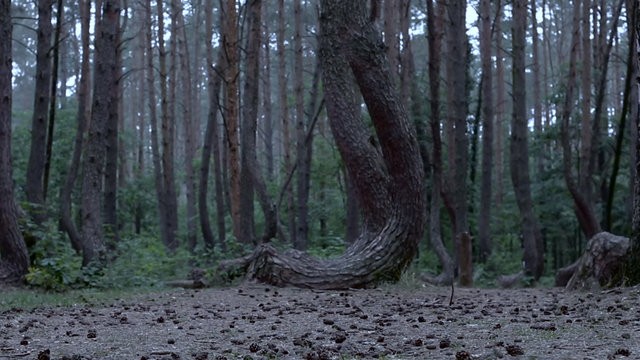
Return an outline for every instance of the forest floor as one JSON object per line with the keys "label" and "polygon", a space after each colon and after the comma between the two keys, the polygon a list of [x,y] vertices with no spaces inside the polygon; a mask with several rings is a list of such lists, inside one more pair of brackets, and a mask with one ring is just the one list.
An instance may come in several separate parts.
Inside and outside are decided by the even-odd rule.
{"label": "forest floor", "polygon": [[183,289],[141,294],[103,302],[90,300],[73,306],[44,306],[28,309],[14,308],[0,312],[0,359],[336,359],[597,359],[640,358],[640,287],[599,292],[569,292],[562,289],[457,289],[450,306],[450,288],[426,287],[411,289],[405,286],[386,286],[374,290],[319,291],[246,284],[238,287],[219,289],[187,290]]}

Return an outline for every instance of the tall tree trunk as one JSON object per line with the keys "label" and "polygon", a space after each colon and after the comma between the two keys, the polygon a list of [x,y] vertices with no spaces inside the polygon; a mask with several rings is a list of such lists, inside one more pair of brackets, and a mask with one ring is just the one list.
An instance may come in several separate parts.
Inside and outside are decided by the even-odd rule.
{"label": "tall tree trunk", "polygon": [[11,135],[12,131],[11,121],[12,97],[12,33],[11,0],[0,0],[0,196],[2,200],[0,204],[0,282],[21,280],[27,272],[29,264],[29,258],[26,245],[22,236],[17,220],[18,212],[14,197],[12,173]]}
{"label": "tall tree trunk", "polygon": [[[161,114],[162,151],[160,160],[161,162],[162,199],[160,203],[164,208],[164,218],[161,220],[164,224],[165,229],[163,242],[169,251],[175,251],[179,244],[176,235],[178,226],[177,209],[177,196],[175,186],[174,161],[175,115],[175,96],[170,96],[175,94],[176,85],[175,68],[175,61],[173,61],[169,70],[167,70],[167,53],[164,40],[164,12],[161,0],[157,5],[158,40],[160,85],[160,96],[162,115]],[[175,58],[175,49],[172,49],[171,54],[172,58]],[[171,34],[171,41],[174,42],[176,34]]]}
{"label": "tall tree trunk", "polygon": [[180,66],[180,78],[183,79],[182,84],[183,94],[182,101],[183,119],[185,139],[185,157],[184,162],[186,197],[186,217],[187,245],[193,253],[197,244],[197,231],[196,184],[194,165],[194,161],[196,154],[196,145],[197,139],[195,119],[194,114],[195,108],[193,99],[195,95],[193,91],[193,81],[190,56],[182,4],[180,0],[172,0],[172,12],[174,13],[177,35]]}
{"label": "tall tree trunk", "polygon": [[214,61],[213,46],[213,0],[206,0],[205,7],[205,35],[206,43],[207,73],[209,102],[208,118],[202,151],[202,156],[200,172],[198,201],[200,221],[205,247],[213,248],[215,242],[209,219],[208,201],[209,170],[213,153],[214,181],[217,210],[218,237],[222,248],[225,243],[225,233],[224,214],[220,168],[219,138],[218,127],[218,113],[220,105],[220,92],[222,79],[219,75],[221,70],[222,52],[220,52],[217,65]]}
{"label": "tall tree trunk", "polygon": [[[396,281],[416,254],[425,223],[423,177],[418,148],[415,131],[406,114],[392,82],[380,35],[368,16],[365,1],[322,0],[320,51],[328,113],[335,139],[349,172],[365,175],[369,173],[382,175],[380,179],[364,177],[354,177],[363,209],[363,215],[368,219],[363,223],[375,232],[364,229],[357,241],[340,257],[330,260],[321,261],[297,251],[281,255],[268,245],[259,246],[247,263],[249,277],[272,284],[319,288],[335,288],[366,287],[384,281]],[[354,75],[369,110],[379,142],[380,151],[373,147],[370,136],[362,136],[363,123],[358,108],[352,106],[355,99],[352,83]],[[372,203],[371,198],[384,202]],[[382,210],[376,214],[370,210]]]}
{"label": "tall tree trunk", "polygon": [[308,245],[308,188],[305,187],[304,169],[306,165],[306,148],[305,144],[306,132],[304,112],[304,87],[303,68],[302,21],[302,0],[294,0],[294,37],[293,41],[294,51],[294,77],[293,82],[294,86],[296,129],[296,153],[297,181],[296,228],[292,235],[293,247],[298,250],[306,250]]}
{"label": "tall tree trunk", "polygon": [[491,20],[491,4],[489,0],[481,0],[480,5],[480,41],[482,76],[481,82],[482,104],[482,151],[480,203],[480,207],[478,225],[478,230],[480,261],[486,261],[492,252],[492,246],[490,226],[491,225],[492,195],[493,149],[493,131],[494,113],[493,90],[492,44],[491,29],[492,25]]}
{"label": "tall tree trunk", "polygon": [[240,221],[241,237],[237,239],[242,243],[249,244],[256,243],[255,234],[254,199],[254,182],[251,175],[252,171],[259,172],[256,168],[256,139],[259,98],[259,78],[260,74],[259,61],[260,40],[261,0],[252,0],[248,4],[247,15],[249,28],[245,47],[246,51],[246,57],[245,64],[246,68],[242,106],[241,143],[240,186],[241,190],[240,197]]}
{"label": "tall tree trunk", "polygon": [[[630,241],[630,250],[627,259],[627,267],[632,270],[628,276],[631,284],[636,284],[640,283],[640,267],[637,265],[640,264],[640,175],[640,145],[640,141],[636,140],[640,137],[640,122],[638,118],[638,108],[640,108],[640,100],[636,97],[632,99],[632,107],[636,107],[635,116],[635,128],[632,128],[631,136],[636,138],[635,149],[633,149],[635,156],[635,163],[631,166],[634,168],[635,176],[633,186],[633,202],[632,225],[632,235]],[[636,10],[631,15],[636,18],[635,25],[632,29],[634,42],[640,38],[640,15],[637,1],[634,0],[635,5],[631,7]],[[640,60],[640,56],[634,51],[634,58],[632,62],[634,65],[636,75],[638,72],[638,65]],[[636,76],[636,86],[640,87],[640,81]]]}
{"label": "tall tree trunk", "polygon": [[[264,122],[264,160],[266,164],[266,177],[270,182],[274,179],[274,127],[272,105],[272,92],[271,69],[271,50],[270,31],[267,20],[263,24],[263,37],[262,41],[263,49],[263,53],[264,75],[262,76],[263,82],[263,100]],[[268,7],[263,6],[263,11],[266,15]]]}
{"label": "tall tree trunk", "polygon": [[[638,19],[636,15],[638,11],[638,1],[626,1],[627,21],[628,27],[633,30],[628,32],[628,42],[629,46],[627,60],[627,66],[623,94],[622,108],[620,112],[620,121],[616,133],[616,139],[614,156],[607,197],[605,207],[605,214],[604,225],[605,231],[611,231],[613,204],[623,147],[623,143],[627,129],[627,117],[635,112],[629,110],[635,106],[637,112],[637,107],[634,100],[638,97],[633,97],[632,88],[632,79],[635,79],[634,72],[637,67],[635,64],[638,45],[635,30],[638,25]],[[631,180],[630,185],[634,184],[634,176],[630,176]],[[635,158],[631,157],[631,164],[635,164]]]}
{"label": "tall tree trunk", "polygon": [[60,193],[60,225],[62,230],[66,232],[69,237],[72,246],[79,254],[82,250],[82,240],[74,222],[71,216],[71,195],[73,191],[81,162],[81,157],[87,125],[90,114],[90,90],[91,86],[90,73],[90,35],[89,31],[90,19],[90,0],[81,0],[79,5],[80,11],[81,35],[82,51],[80,81],[77,90],[78,111],[76,117],[77,124],[72,157],[69,165],[64,184],[61,188]]}
{"label": "tall tree trunk", "polygon": [[35,223],[42,223],[46,218],[46,212],[44,199],[43,178],[45,164],[46,140],[48,115],[51,91],[50,87],[52,73],[50,52],[53,29],[52,24],[52,6],[55,0],[38,0],[37,4],[38,12],[37,44],[36,57],[36,79],[31,132],[31,139],[29,157],[27,166],[25,191],[27,200],[30,204],[30,213]]}
{"label": "tall tree trunk", "polygon": [[238,51],[238,37],[236,4],[236,0],[227,0],[223,2],[223,46],[226,57],[225,61],[226,65],[225,69],[225,107],[225,123],[227,142],[230,189],[230,199],[231,215],[233,226],[233,233],[237,241],[242,241],[241,193],[240,151],[239,128],[238,77],[239,72]]}
{"label": "tall tree trunk", "polygon": [[504,122],[506,110],[505,70],[506,66],[506,59],[505,52],[503,48],[503,34],[502,27],[503,11],[501,1],[499,1],[496,7],[497,11],[495,24],[496,50],[496,103],[495,126],[495,142],[494,144],[496,185],[495,192],[495,202],[498,207],[502,204],[504,195],[504,159],[505,155],[504,146],[504,135],[505,131],[504,126]]}
{"label": "tall tree trunk", "polygon": [[106,144],[106,153],[104,175],[104,197],[103,204],[104,210],[103,221],[107,239],[107,246],[109,250],[115,250],[115,244],[118,240],[117,192],[118,186],[119,166],[119,153],[123,151],[119,147],[120,138],[119,133],[121,129],[119,120],[124,118],[124,114],[122,114],[122,98],[121,93],[122,85],[121,81],[122,75],[122,52],[120,46],[122,35],[120,25],[120,21],[118,21],[115,40],[116,50],[115,64],[113,74],[114,80],[114,87],[110,89],[112,102],[109,108],[109,116],[105,134]]}
{"label": "tall tree trunk", "polygon": [[542,237],[538,222],[533,210],[533,202],[531,196],[529,170],[528,125],[526,105],[525,56],[527,8],[526,0],[515,0],[513,10],[513,36],[512,43],[513,65],[512,69],[513,85],[512,91],[513,97],[513,111],[511,127],[510,152],[510,164],[511,176],[518,206],[522,220],[524,270],[526,275],[532,276],[537,281],[543,273],[544,259]]}
{"label": "tall tree trunk", "polygon": [[[532,61],[533,83],[533,99],[534,121],[534,135],[538,142],[542,143],[543,128],[542,123],[542,107],[541,86],[540,53],[540,42],[538,30],[537,11],[537,0],[531,0],[531,25],[532,47]],[[544,170],[544,152],[542,146],[539,146],[535,154],[535,167],[538,179],[541,177]]]}
{"label": "tall tree trunk", "polygon": [[[284,0],[278,0],[278,20],[277,43],[278,71],[278,84],[280,115],[282,122],[283,151],[284,155],[284,174],[290,174],[293,166],[291,158],[291,138],[290,131],[288,101],[285,50],[285,13]],[[284,189],[286,196],[288,223],[288,227],[291,237],[294,238],[295,232],[295,223],[294,200],[293,191],[292,187],[288,186]]]}
{"label": "tall tree trunk", "polygon": [[60,48],[62,44],[61,35],[64,17],[64,8],[62,0],[56,0],[57,5],[56,24],[54,33],[53,52],[52,56],[53,60],[51,71],[49,112],[48,113],[48,126],[46,139],[45,160],[43,174],[43,201],[46,202],[48,192],[50,173],[51,160],[53,147],[53,137],[54,133],[57,103],[57,90],[60,56]]}
{"label": "tall tree trunk", "polygon": [[465,95],[467,54],[465,24],[466,0],[447,1],[448,20],[446,24],[447,50],[446,72],[448,81],[447,92],[448,116],[447,120],[453,128],[453,138],[448,139],[450,148],[452,140],[455,147],[454,162],[455,166],[453,182],[455,188],[453,194],[455,217],[454,226],[460,283],[463,286],[472,286],[473,279],[471,259],[470,254],[463,254],[463,242],[469,235],[467,186],[468,152],[469,140],[467,136],[467,103]]}
{"label": "tall tree trunk", "polygon": [[[146,28],[145,30],[147,59],[146,74],[148,97],[149,115],[152,158],[155,184],[160,231],[163,244],[168,248],[169,241],[168,226],[165,220],[167,215],[165,193],[162,178],[162,169],[158,129],[157,104],[154,75],[156,70],[154,63],[152,35],[153,31],[151,0],[146,0],[145,6],[146,16]],[[164,56],[164,43],[163,36],[158,36],[159,60]],[[160,74],[161,80],[166,71],[161,60],[160,63]],[[163,34],[163,23],[161,20],[158,24],[158,34]]]}
{"label": "tall tree trunk", "polygon": [[431,199],[429,216],[430,242],[439,259],[443,271],[438,277],[438,283],[449,284],[454,281],[454,262],[443,243],[441,233],[441,203],[443,175],[441,130],[440,93],[441,53],[443,33],[443,16],[444,5],[432,0],[427,0],[429,58],[428,67],[429,75],[430,105],[431,111],[430,124],[433,140],[432,149],[433,165]]}
{"label": "tall tree trunk", "polygon": [[111,0],[104,0],[102,14],[96,24],[96,38],[94,60],[94,94],[87,144],[83,161],[83,168],[84,174],[82,186],[82,231],[83,253],[83,265],[86,266],[95,261],[102,262],[105,251],[102,225],[102,186],[107,146],[105,136],[108,124],[112,119],[111,107],[117,106],[113,95],[118,82],[115,76],[117,45],[118,20],[120,8],[117,1]]}

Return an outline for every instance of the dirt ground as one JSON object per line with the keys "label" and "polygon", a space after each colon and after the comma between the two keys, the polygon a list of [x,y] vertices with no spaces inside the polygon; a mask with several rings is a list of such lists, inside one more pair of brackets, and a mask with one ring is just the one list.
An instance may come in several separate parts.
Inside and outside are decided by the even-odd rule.
{"label": "dirt ground", "polygon": [[16,308],[0,313],[0,359],[334,359],[547,359],[640,359],[640,287],[589,293],[567,292],[561,289],[526,289],[512,290],[456,289],[453,304],[449,305],[450,289],[433,287],[414,289],[398,286],[391,286],[373,290],[319,291],[252,285],[224,289],[176,290],[143,295],[107,304],[83,304],[70,307],[48,307],[25,310]]}

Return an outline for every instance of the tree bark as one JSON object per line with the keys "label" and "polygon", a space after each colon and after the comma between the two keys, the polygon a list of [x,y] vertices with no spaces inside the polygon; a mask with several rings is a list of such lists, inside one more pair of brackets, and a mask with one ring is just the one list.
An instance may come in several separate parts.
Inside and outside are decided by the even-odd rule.
{"label": "tree bark", "polygon": [[505,53],[503,46],[503,33],[502,29],[503,11],[501,1],[499,1],[496,7],[497,11],[495,26],[496,58],[496,103],[495,126],[495,140],[494,144],[496,184],[495,193],[495,202],[498,207],[502,204],[504,195],[504,159],[505,155],[504,146],[504,124],[506,100],[505,97],[506,93],[505,86],[506,82],[505,77],[506,60]]}
{"label": "tree bark", "polygon": [[222,41],[226,57],[225,62],[226,63],[224,76],[225,80],[225,124],[227,143],[230,190],[230,199],[231,215],[233,226],[233,233],[237,241],[243,241],[241,211],[241,185],[239,123],[238,82],[239,67],[238,56],[238,44],[236,0],[225,0],[223,8],[224,17],[223,20],[223,32]]}
{"label": "tree bark", "polygon": [[89,0],[82,0],[79,5],[80,9],[81,35],[82,51],[80,81],[78,87],[78,109],[76,117],[77,124],[72,157],[65,180],[65,182],[60,191],[60,228],[68,234],[72,246],[79,254],[82,250],[82,240],[74,222],[71,216],[71,197],[81,162],[81,157],[87,125],[90,114],[90,89],[91,85],[90,74],[90,4]]}
{"label": "tree bark", "polygon": [[[450,172],[451,185],[453,185],[452,198],[454,204],[455,220],[454,224],[456,251],[461,286],[472,286],[473,279],[471,258],[471,254],[461,254],[463,234],[469,232],[468,213],[467,177],[468,173],[468,150],[469,140],[467,136],[467,103],[465,94],[467,54],[465,24],[466,0],[455,0],[447,2],[448,21],[446,22],[447,52],[446,72],[448,81],[447,90],[447,101],[448,115],[447,121],[453,128],[452,137],[448,138],[449,148],[454,147],[453,155],[455,170]],[[460,263],[463,259],[467,260],[466,264]]]}
{"label": "tree bark", "polygon": [[429,58],[428,64],[430,93],[430,107],[431,111],[430,126],[433,139],[432,152],[433,164],[429,227],[430,239],[431,244],[439,259],[443,272],[437,277],[437,282],[443,284],[449,284],[453,282],[455,264],[443,243],[441,233],[441,200],[443,175],[441,129],[441,115],[440,86],[441,60],[440,56],[443,26],[442,12],[444,5],[432,0],[428,0],[427,2]]}
{"label": "tree bark", "polygon": [[482,77],[481,81],[482,91],[482,151],[480,205],[478,226],[478,230],[480,261],[486,261],[492,252],[492,246],[490,226],[491,225],[492,193],[493,153],[493,131],[494,113],[493,90],[493,80],[492,51],[491,46],[492,42],[491,31],[491,4],[489,0],[481,0],[480,5],[480,38]]}
{"label": "tree bark", "polygon": [[[348,170],[353,175],[365,218],[365,227],[357,241],[341,256],[334,259],[321,261],[297,251],[281,255],[268,245],[259,246],[246,263],[249,278],[273,284],[318,288],[340,288],[367,287],[385,281],[397,281],[417,252],[417,246],[422,237],[425,222],[423,177],[415,131],[409,120],[392,83],[381,37],[367,15],[365,1],[322,0],[320,52],[328,113],[334,137]],[[353,88],[351,80],[355,77],[370,113],[379,142],[380,150],[374,149],[369,137],[357,137],[363,124],[358,109],[353,107]],[[375,182],[366,173],[381,173],[383,182]],[[371,203],[370,197],[383,202],[375,204]],[[371,212],[373,208],[381,210],[378,214]]]}
{"label": "tree bark", "polygon": [[213,248],[215,241],[209,220],[208,201],[208,190],[211,159],[213,153],[214,182],[216,201],[221,206],[216,215],[218,219],[222,219],[222,227],[218,224],[218,240],[222,247],[225,239],[224,218],[224,210],[222,202],[222,188],[220,172],[220,163],[218,121],[218,112],[220,105],[220,92],[222,79],[220,75],[222,58],[220,54],[218,63],[214,63],[213,44],[213,25],[212,16],[214,0],[206,0],[205,19],[205,37],[207,41],[206,49],[207,65],[207,84],[209,99],[208,119],[203,143],[200,173],[198,203],[201,229],[206,247]]}
{"label": "tree bark", "polygon": [[[533,90],[534,129],[535,138],[541,143],[543,134],[542,117],[541,77],[540,62],[540,42],[538,30],[537,11],[537,0],[531,0],[531,19],[532,53]],[[535,155],[535,160],[536,178],[540,178],[544,170],[544,154],[543,147],[539,145]]]}
{"label": "tree bark", "polygon": [[[176,235],[178,225],[177,208],[177,197],[175,185],[174,163],[175,135],[175,95],[176,86],[175,67],[175,61],[172,61],[171,69],[167,70],[167,53],[164,38],[164,12],[161,0],[157,5],[158,40],[160,84],[161,118],[161,129],[162,137],[161,146],[162,150],[160,159],[161,165],[162,196],[160,201],[164,208],[162,221],[165,228],[163,242],[168,250],[172,252],[178,248],[179,244]],[[171,37],[171,58],[175,60],[175,32]]]}
{"label": "tree bark", "polygon": [[11,137],[12,131],[11,121],[12,97],[12,33],[11,0],[0,0],[0,197],[3,201],[0,201],[0,282],[12,282],[21,279],[28,272],[29,258],[26,245],[22,236],[17,220],[17,207],[15,203],[13,186],[12,171]]}
{"label": "tree bark", "polygon": [[83,265],[87,266],[94,261],[102,261],[105,254],[102,213],[102,187],[107,146],[105,136],[108,123],[116,119],[111,119],[112,113],[110,108],[117,105],[113,97],[114,89],[117,85],[117,80],[115,76],[117,45],[116,41],[120,8],[117,1],[106,0],[103,4],[102,15],[96,23],[96,40],[94,60],[94,96],[93,100],[91,122],[89,126],[88,140],[83,161],[84,176],[82,186],[82,231],[83,253]]}
{"label": "tree bark", "polygon": [[532,276],[537,281],[543,273],[544,262],[542,236],[536,216],[533,210],[529,170],[528,129],[526,103],[525,58],[526,17],[527,9],[526,0],[515,0],[513,11],[514,16],[513,29],[513,76],[513,109],[511,137],[510,142],[510,162],[511,176],[518,206],[522,218],[523,252],[524,267],[525,275]]}
{"label": "tree bark", "polygon": [[27,200],[31,205],[30,213],[35,223],[42,223],[46,218],[46,212],[44,198],[43,178],[45,165],[46,140],[49,105],[51,98],[50,87],[52,73],[50,52],[53,29],[52,24],[52,7],[55,0],[37,0],[38,14],[37,45],[36,56],[36,77],[35,92],[31,130],[31,139],[29,157],[26,176],[27,180],[25,189]]}

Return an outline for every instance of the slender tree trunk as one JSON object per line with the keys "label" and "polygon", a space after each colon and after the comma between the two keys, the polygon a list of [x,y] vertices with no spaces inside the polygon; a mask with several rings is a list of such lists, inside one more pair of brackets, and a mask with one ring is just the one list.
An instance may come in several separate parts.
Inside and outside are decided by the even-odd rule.
{"label": "slender tree trunk", "polygon": [[225,0],[223,8],[224,17],[223,20],[223,40],[224,52],[226,56],[225,79],[225,123],[227,142],[230,189],[230,199],[231,215],[233,226],[233,233],[237,241],[243,241],[242,232],[241,205],[241,190],[240,151],[239,126],[238,76],[239,72],[238,51],[238,44],[236,0]]}
{"label": "slender tree trunk", "polygon": [[[627,21],[629,28],[634,30],[628,32],[628,40],[629,46],[627,60],[627,66],[624,86],[622,108],[620,114],[620,121],[616,133],[616,140],[612,171],[610,176],[608,196],[606,200],[604,225],[605,231],[611,231],[612,223],[612,213],[616,187],[623,147],[623,143],[625,136],[627,117],[629,115],[633,116],[633,111],[629,110],[635,106],[634,99],[632,91],[632,79],[635,79],[634,74],[637,65],[635,65],[637,49],[636,27],[638,26],[638,19],[636,15],[638,11],[638,1],[626,1]],[[630,164],[635,164],[635,158],[631,157]],[[631,176],[632,181],[629,183],[634,184],[633,180],[635,176]],[[632,131],[636,128],[631,127]],[[633,121],[630,121],[634,126]]]}
{"label": "slender tree trunk", "polygon": [[119,146],[120,119],[123,119],[122,108],[121,84],[122,72],[122,64],[120,44],[122,36],[120,24],[118,20],[116,31],[116,50],[115,65],[113,73],[114,80],[114,87],[110,89],[112,102],[109,107],[109,116],[105,134],[106,142],[106,151],[104,175],[104,197],[103,204],[104,210],[103,221],[108,241],[106,246],[111,250],[115,250],[115,244],[118,240],[117,201],[117,196],[119,169],[119,153],[122,151]]}
{"label": "slender tree trunk", "polygon": [[53,145],[53,137],[55,125],[57,96],[57,90],[60,56],[60,48],[62,44],[61,38],[61,34],[63,26],[64,14],[63,0],[56,0],[57,5],[56,24],[54,33],[53,52],[53,62],[51,71],[50,92],[49,112],[47,135],[46,140],[45,159],[43,175],[43,201],[46,202],[48,191],[50,170]]}
{"label": "slender tree trunk", "polygon": [[[161,237],[164,245],[169,249],[169,231],[167,222],[165,221],[167,214],[167,207],[163,181],[162,180],[162,169],[158,129],[157,100],[155,86],[155,76],[156,68],[154,64],[153,47],[152,36],[153,32],[151,8],[151,0],[146,0],[145,6],[146,10],[146,28],[145,30],[147,59],[146,75],[148,95],[149,117],[151,132],[151,146],[156,195],[158,203],[158,214]],[[158,36],[159,60],[164,56],[164,43],[163,36]],[[166,72],[166,66],[161,59],[160,64],[160,78],[162,78]],[[163,21],[158,21],[158,34],[163,34]],[[161,93],[167,91],[161,89]]]}
{"label": "slender tree trunk", "polygon": [[193,91],[193,81],[190,56],[182,4],[180,0],[172,0],[172,11],[175,19],[176,31],[176,39],[178,43],[178,49],[183,93],[182,102],[182,110],[185,139],[185,155],[184,164],[186,196],[186,217],[187,245],[193,253],[197,244],[197,229],[198,215],[196,207],[196,176],[194,168],[194,161],[196,154],[196,143],[197,139],[194,113],[195,109],[193,99],[195,95]]}
{"label": "slender tree trunk", "polygon": [[83,252],[83,265],[86,266],[95,261],[102,262],[105,253],[103,234],[102,209],[102,186],[107,146],[105,136],[108,124],[112,119],[111,107],[117,106],[113,95],[118,82],[115,76],[116,63],[118,21],[120,8],[117,1],[106,0],[103,4],[102,15],[96,23],[96,41],[94,59],[94,94],[91,119],[89,127],[88,140],[83,161],[83,168],[84,174],[82,186],[82,230]]}
{"label": "slender tree trunk", "polygon": [[294,85],[296,128],[296,151],[297,183],[296,226],[295,231],[292,235],[293,247],[298,250],[306,250],[308,245],[308,209],[309,189],[307,180],[308,176],[307,167],[307,160],[306,137],[306,131],[304,111],[304,88],[303,65],[303,54],[302,33],[303,29],[302,22],[302,0],[295,0],[294,3],[294,77],[293,81]]}
{"label": "slender tree trunk", "polygon": [[504,147],[504,121],[506,110],[505,70],[506,64],[506,59],[503,47],[503,34],[502,27],[503,11],[501,1],[499,1],[496,7],[497,11],[495,26],[496,46],[496,94],[495,135],[495,145],[494,143],[496,185],[495,192],[495,202],[498,207],[502,204],[504,195],[504,158],[505,154]]}
{"label": "slender tree trunk", "polygon": [[522,220],[524,270],[526,275],[533,276],[535,280],[539,279],[543,272],[544,260],[542,237],[538,222],[533,210],[533,202],[531,196],[529,168],[528,131],[526,103],[525,56],[527,7],[526,0],[515,0],[513,10],[514,17],[513,26],[512,52],[513,56],[513,111],[511,127],[510,152],[510,162],[511,176],[518,206]]}
{"label": "slender tree trunk", "polygon": [[[271,61],[271,55],[270,30],[268,27],[268,21],[263,21],[263,37],[262,41],[263,49],[263,59],[264,69],[262,78],[263,80],[263,100],[264,122],[264,145],[265,149],[264,156],[264,160],[266,164],[266,176],[269,181],[272,181],[274,177],[274,127],[272,105],[272,100]],[[263,10],[266,15],[268,7],[263,6]]]}
{"label": "slender tree trunk", "polygon": [[81,0],[79,4],[80,11],[81,35],[82,51],[80,80],[77,91],[78,103],[78,109],[76,117],[77,124],[72,157],[68,169],[65,179],[65,182],[60,191],[60,225],[62,230],[66,232],[69,237],[72,246],[79,254],[82,250],[82,241],[71,215],[71,195],[73,191],[81,162],[82,149],[88,121],[90,114],[90,90],[91,86],[90,73],[90,35],[89,31],[90,19],[90,4],[89,0]]}
{"label": "slender tree trunk", "polygon": [[580,58],[582,65],[579,69],[580,73],[580,78],[581,92],[580,96],[581,114],[579,162],[578,183],[579,191],[587,203],[593,204],[593,192],[592,179],[593,169],[591,163],[592,146],[597,146],[592,143],[593,139],[593,130],[591,113],[592,71],[591,34],[590,21],[591,0],[582,0],[581,33],[581,51]]}
{"label": "slender tree trunk", "polygon": [[[537,0],[531,0],[531,19],[532,53],[533,88],[533,100],[534,122],[534,133],[538,143],[542,143],[543,130],[542,121],[541,75],[540,64],[540,51],[537,15]],[[544,152],[542,146],[538,146],[535,156],[535,161],[536,177],[538,180],[542,176],[544,169]]]}
{"label": "slender tree trunk", "polygon": [[30,213],[35,223],[42,223],[46,218],[43,183],[44,177],[48,113],[51,96],[50,87],[52,74],[51,57],[51,43],[53,30],[52,23],[52,7],[55,0],[38,0],[37,4],[38,12],[37,44],[36,57],[36,79],[31,132],[31,139],[29,157],[27,165],[26,182],[25,190],[27,199],[31,206]]}
{"label": "slender tree trunk", "polygon": [[493,150],[493,131],[494,113],[493,90],[493,76],[492,51],[491,46],[492,42],[491,31],[491,4],[489,0],[481,0],[480,5],[480,38],[482,77],[481,81],[482,91],[482,166],[480,204],[478,227],[480,261],[486,261],[492,252],[492,246],[490,226],[491,224],[492,194]]}
{"label": "slender tree trunk", "polygon": [[438,282],[449,285],[454,279],[454,262],[443,243],[441,233],[441,200],[443,175],[441,129],[440,94],[441,53],[443,32],[443,11],[444,5],[439,3],[434,4],[434,0],[428,0],[427,4],[429,57],[428,67],[429,73],[430,106],[431,110],[430,124],[433,140],[432,149],[433,165],[429,228],[431,244],[439,259],[442,271],[438,278]]}
{"label": "slender tree trunk", "polygon": [[29,258],[26,245],[22,236],[17,220],[18,212],[14,197],[12,173],[11,135],[12,131],[11,121],[12,97],[12,31],[11,2],[7,0],[0,0],[0,198],[3,198],[0,202],[0,282],[21,280],[27,272],[29,264]]}
{"label": "slender tree trunk", "polygon": [[208,118],[202,151],[202,157],[200,171],[198,204],[199,208],[200,223],[204,241],[206,247],[213,248],[215,242],[209,219],[208,199],[209,171],[213,152],[214,182],[216,199],[216,203],[221,205],[216,215],[218,219],[222,219],[221,229],[218,221],[218,234],[220,245],[224,245],[225,230],[224,225],[224,210],[222,202],[222,189],[220,171],[220,164],[218,124],[217,118],[220,105],[221,78],[219,74],[221,70],[222,55],[219,56],[218,63],[214,63],[213,44],[213,0],[206,0],[205,7],[205,29],[207,68],[209,104]]}
{"label": "slender tree trunk", "polygon": [[[161,202],[164,206],[164,217],[162,221],[164,222],[165,230],[163,242],[169,251],[175,251],[179,244],[176,235],[178,226],[177,211],[177,196],[175,186],[174,161],[175,115],[175,93],[177,80],[175,76],[175,61],[172,61],[171,68],[167,71],[167,53],[164,40],[164,12],[161,0],[157,5],[158,40],[160,84],[160,97],[162,114],[161,119],[162,146],[161,161],[162,198]],[[175,60],[175,36],[178,34],[171,34],[171,57]]]}
{"label": "slender tree trunk", "polygon": [[259,98],[259,59],[260,35],[261,1],[251,0],[247,7],[248,30],[245,43],[246,55],[245,65],[246,69],[242,105],[242,118],[240,138],[240,149],[240,190],[240,227],[241,235],[238,239],[241,243],[250,244],[257,242],[255,236],[254,195],[254,184],[251,174],[252,168],[256,163],[256,139]]}
{"label": "slender tree trunk", "polygon": [[[465,96],[466,74],[466,61],[467,55],[465,23],[466,0],[447,1],[448,20],[446,24],[446,32],[448,48],[447,53],[446,72],[448,81],[447,92],[447,103],[449,108],[447,121],[453,128],[453,138],[448,138],[450,149],[452,140],[455,147],[454,161],[455,167],[453,182],[455,189],[453,193],[455,220],[454,226],[460,283],[463,286],[472,286],[473,279],[471,259],[470,254],[463,254],[462,241],[469,235],[467,185],[468,153],[469,140],[467,136],[467,102]],[[462,260],[468,260],[464,264]]]}

